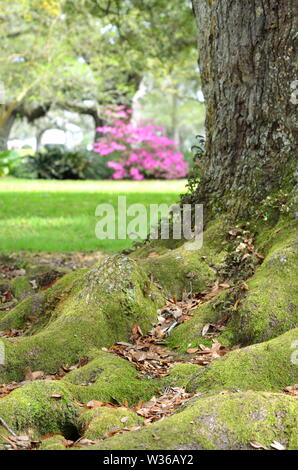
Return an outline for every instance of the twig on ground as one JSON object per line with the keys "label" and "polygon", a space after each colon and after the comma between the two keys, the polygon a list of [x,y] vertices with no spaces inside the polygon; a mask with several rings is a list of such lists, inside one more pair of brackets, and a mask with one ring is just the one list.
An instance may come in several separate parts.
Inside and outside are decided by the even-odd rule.
{"label": "twig on ground", "polygon": [[6,428],[6,429],[9,433],[15,437],[17,437],[17,436],[13,430],[7,425],[3,418],[0,417],[0,425],[1,425]]}

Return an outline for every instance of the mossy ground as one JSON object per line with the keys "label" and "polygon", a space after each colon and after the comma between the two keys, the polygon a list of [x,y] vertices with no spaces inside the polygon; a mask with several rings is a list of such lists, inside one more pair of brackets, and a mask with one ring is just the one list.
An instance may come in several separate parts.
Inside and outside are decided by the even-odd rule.
{"label": "mossy ground", "polygon": [[[4,339],[6,362],[0,373],[0,381],[23,380],[25,368],[29,366],[32,370],[43,370],[50,373],[56,372],[63,365],[76,363],[83,355],[87,355],[91,349],[111,345],[120,340],[125,341],[129,339],[133,324],[138,323],[146,332],[157,317],[157,309],[163,305],[163,297],[144,271],[133,260],[120,255],[116,255],[108,258],[103,262],[78,278],[73,274],[67,275],[75,278],[67,287],[63,285],[63,279],[57,284],[48,291],[42,313],[45,317],[47,322],[43,328],[35,334],[20,338],[17,343]],[[10,311],[8,316],[14,318],[14,311]]]}
{"label": "mossy ground", "polygon": [[[39,381],[27,384],[0,400],[0,414],[14,430],[40,436],[47,434],[59,434],[43,441],[41,449],[64,449],[64,439],[80,433],[91,439],[100,439],[115,426],[121,425],[118,418],[122,412],[135,424],[141,420],[128,410],[113,411],[101,408],[83,413],[76,401],[84,403],[95,400],[132,407],[160,392],[167,386],[183,386],[202,394],[196,401],[192,401],[171,417],[143,429],[110,438],[94,447],[101,449],[249,449],[249,440],[257,440],[268,447],[276,439],[290,449],[298,448],[297,435],[297,399],[280,393],[284,387],[298,382],[298,365],[292,362],[293,345],[298,340],[297,325],[297,221],[284,219],[275,228],[268,226],[255,239],[256,248],[266,255],[265,261],[247,282],[249,290],[244,293],[238,308],[229,311],[229,322],[218,340],[227,345],[252,345],[216,360],[207,368],[186,364],[179,364],[163,379],[140,379],[132,363],[101,350],[119,341],[128,341],[133,323],[138,323],[145,333],[157,319],[157,310],[163,305],[167,295],[181,296],[184,290],[195,292],[205,290],[215,282],[228,250],[225,224],[220,220],[210,225],[206,232],[203,250],[195,252],[185,250],[182,244],[152,243],[133,252],[129,257],[117,255],[106,258],[93,268],[66,275],[46,291],[40,291],[24,300],[14,310],[0,313],[0,329],[21,328],[34,316],[35,320],[22,338],[0,340],[5,346],[5,365],[0,367],[0,382],[23,380],[26,367],[54,374],[63,365],[73,365],[85,355],[91,360],[88,364],[69,373],[59,382]],[[211,341],[201,337],[203,326],[221,319],[233,295],[233,288],[199,307],[192,318],[173,331],[167,346],[184,353],[187,348]],[[153,252],[159,256],[148,257]],[[241,393],[229,393],[238,389]],[[155,283],[163,287],[162,292]],[[58,394],[60,398],[50,398]],[[222,396],[221,391],[229,392]]]}
{"label": "mossy ground", "polygon": [[60,450],[65,450],[67,445],[67,441],[64,437],[64,436],[58,434],[53,436],[43,439],[38,449],[39,450],[55,450],[53,451]]}
{"label": "mossy ground", "polygon": [[211,365],[206,368],[200,368],[197,374],[192,378],[187,386],[188,390],[211,393],[227,390],[230,391],[235,389],[248,390],[257,390],[282,391],[285,387],[298,382],[298,365],[295,360],[294,356],[295,350],[294,346],[298,339],[298,328],[296,328],[270,341],[249,346],[245,348],[233,351],[219,360],[214,361]]}
{"label": "mossy ground", "polygon": [[95,351],[96,358],[85,366],[72,372],[65,376],[64,381],[72,391],[77,400],[84,403],[94,399],[99,401],[122,405],[126,402],[131,406],[136,406],[140,400],[149,400],[152,396],[163,388],[163,382],[155,379],[138,378],[138,373],[134,366],[126,360],[107,352],[101,351]]}
{"label": "mossy ground", "polygon": [[225,450],[247,450],[251,449],[250,441],[255,440],[270,448],[270,444],[276,439],[288,449],[298,449],[298,400],[293,397],[265,392],[247,392],[227,395],[216,395],[205,398],[199,398],[196,402],[163,421],[155,423],[138,431],[116,436],[95,445],[92,449],[103,450],[208,450],[220,449]]}
{"label": "mossy ground", "polygon": [[134,412],[125,408],[110,408],[100,407],[86,412],[82,414],[78,421],[79,431],[84,434],[84,438],[94,440],[102,439],[108,437],[108,433],[117,430],[125,428],[130,428],[136,426],[142,426],[144,420]]}
{"label": "mossy ground", "polygon": [[56,381],[37,381],[27,384],[0,400],[0,415],[16,434],[28,434],[33,437],[59,432],[66,436],[71,437],[75,429],[74,424],[76,418],[79,414],[79,407],[75,405],[73,398],[67,387],[60,382]]}
{"label": "mossy ground", "polygon": [[[239,308],[235,313],[221,339],[227,340],[232,344],[250,344],[265,341],[275,337],[295,327],[298,322],[298,221],[279,223],[274,229],[265,231],[256,241],[258,247],[264,250],[266,257],[263,263],[257,270],[254,276],[247,282],[249,289]],[[270,244],[267,239],[271,240]]]}
{"label": "mossy ground", "polygon": [[[167,343],[170,348],[174,348],[183,353],[188,349],[197,347],[201,344],[205,344],[207,346],[211,345],[212,340],[202,337],[202,331],[204,326],[208,323],[216,323],[221,317],[222,313],[216,307],[219,298],[217,298],[202,305],[192,312],[193,315],[191,319],[184,323],[174,330],[170,337],[168,338]],[[220,298],[224,298],[226,294],[225,293],[220,296]]]}
{"label": "mossy ground", "polygon": [[5,450],[6,450],[8,442],[9,434],[9,432],[2,426],[0,426],[0,451]]}

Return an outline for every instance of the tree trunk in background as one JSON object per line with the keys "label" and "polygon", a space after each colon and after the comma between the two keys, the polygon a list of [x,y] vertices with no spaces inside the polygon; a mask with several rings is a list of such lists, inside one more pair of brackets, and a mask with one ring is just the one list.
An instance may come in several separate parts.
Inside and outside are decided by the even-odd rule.
{"label": "tree trunk in background", "polygon": [[298,78],[294,39],[297,34],[297,0],[246,0],[192,0],[198,27],[198,42],[200,58],[200,67],[203,90],[207,104],[206,131],[206,157],[202,165],[202,180],[196,192],[195,199],[204,203],[209,207],[216,205],[227,211],[233,210],[236,215],[241,215],[251,204],[255,204],[265,196],[281,185],[290,175],[297,162],[297,117],[298,105],[292,94],[291,84]]}
{"label": "tree trunk in background", "polygon": [[180,139],[179,126],[178,107],[178,97],[176,93],[173,93],[172,100],[172,122],[171,137],[179,146],[180,144]]}
{"label": "tree trunk in background", "polygon": [[103,127],[106,123],[97,113],[93,115],[92,115],[94,122],[95,129],[94,138],[94,142],[98,142],[103,136],[103,135],[100,131],[96,130],[100,127]]}

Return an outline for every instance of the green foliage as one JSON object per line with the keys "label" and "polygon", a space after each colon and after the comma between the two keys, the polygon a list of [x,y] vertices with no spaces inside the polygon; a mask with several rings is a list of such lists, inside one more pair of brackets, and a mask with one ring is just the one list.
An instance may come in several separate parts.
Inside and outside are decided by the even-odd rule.
{"label": "green foliage", "polygon": [[18,168],[21,163],[21,157],[19,153],[17,151],[13,150],[7,150],[7,151],[0,153],[0,176],[4,176],[12,174],[14,174],[16,169]]}
{"label": "green foliage", "polygon": [[102,160],[96,153],[78,149],[78,150],[67,151],[63,146],[48,146],[46,150],[39,152],[32,156],[29,156],[18,174],[20,176],[29,176],[41,179],[75,180],[94,179],[107,179],[112,175],[113,171],[107,165],[107,160]]}
{"label": "green foliage", "polygon": [[188,192],[191,194],[193,194],[199,183],[201,179],[200,161],[203,157],[205,152],[205,139],[202,135],[197,135],[196,137],[198,141],[198,143],[191,148],[196,152],[193,158],[193,165],[189,174],[187,186]]}
{"label": "green foliage", "polygon": [[274,193],[268,196],[262,201],[260,205],[256,210],[256,215],[257,219],[261,219],[265,221],[269,220],[274,219],[280,214],[289,214],[294,205],[294,203],[289,192],[285,192],[285,191],[281,189]]}
{"label": "green foliage", "polygon": [[[93,107],[114,103],[129,104],[145,73],[152,72],[163,76],[180,69],[181,63],[193,64],[193,56],[195,49],[195,24],[188,1],[174,0],[170,4],[165,0],[153,2],[114,0],[105,4],[91,0],[78,0],[74,2],[66,0],[20,0],[1,1],[2,19],[0,29],[0,38],[3,52],[0,56],[1,68],[1,79],[6,87],[6,105],[0,109],[0,127],[7,121],[13,111],[21,113],[21,108],[24,103],[31,109],[38,103],[53,103],[64,109],[72,110],[79,108],[86,111],[91,102]],[[170,37],[171,41],[165,41],[164,37]]]}

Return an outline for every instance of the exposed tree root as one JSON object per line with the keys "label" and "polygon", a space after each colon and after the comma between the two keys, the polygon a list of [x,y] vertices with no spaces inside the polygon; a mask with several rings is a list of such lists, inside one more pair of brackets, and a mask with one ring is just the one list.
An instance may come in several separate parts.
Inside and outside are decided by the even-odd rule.
{"label": "exposed tree root", "polygon": [[[0,367],[1,383],[24,379],[26,368],[55,374],[63,365],[66,369],[88,355],[89,363],[67,374],[59,382],[43,380],[25,384],[0,400],[0,416],[15,434],[25,433],[33,440],[57,432],[61,437],[44,439],[40,448],[64,448],[80,437],[93,449],[251,449],[250,441],[256,440],[269,448],[274,439],[290,449],[297,448],[297,399],[282,393],[283,389],[298,382],[298,366],[293,357],[297,343],[297,255],[296,222],[291,221],[290,227],[283,223],[256,239],[258,254],[266,256],[262,266],[257,267],[257,260],[251,264],[254,274],[249,279],[231,266],[231,277],[226,271],[226,252],[231,250],[225,228],[219,235],[219,222],[210,226],[206,233],[205,247],[197,252],[187,252],[182,246],[167,250],[164,245],[151,244],[136,251],[129,257],[118,255],[108,257],[91,269],[68,274],[48,289],[25,299],[12,310],[0,312],[0,326],[5,353],[5,365]],[[143,331],[152,330],[152,323],[158,324],[157,312],[169,294],[178,298],[186,291],[195,294],[207,290],[211,293],[216,279],[225,286],[192,312],[189,319],[171,331],[167,346],[181,363],[172,369],[167,377],[140,379],[133,363],[115,356],[105,350],[117,342],[129,342],[133,325],[138,324]],[[164,393],[165,387],[186,387],[188,392],[201,394],[182,407],[181,412],[142,429],[142,421],[135,412],[139,402],[149,401],[152,396]],[[192,364],[194,355],[186,353],[210,347],[214,339],[229,347],[238,344],[242,347],[215,361],[207,368]],[[86,412],[86,404],[91,400],[109,403],[116,408],[101,407]],[[247,241],[243,260],[255,255],[255,249]],[[7,430],[0,426],[0,436],[7,447]],[[22,337],[10,332],[18,328]],[[246,243],[241,236],[237,244]],[[224,279],[219,275],[225,271]]]}

